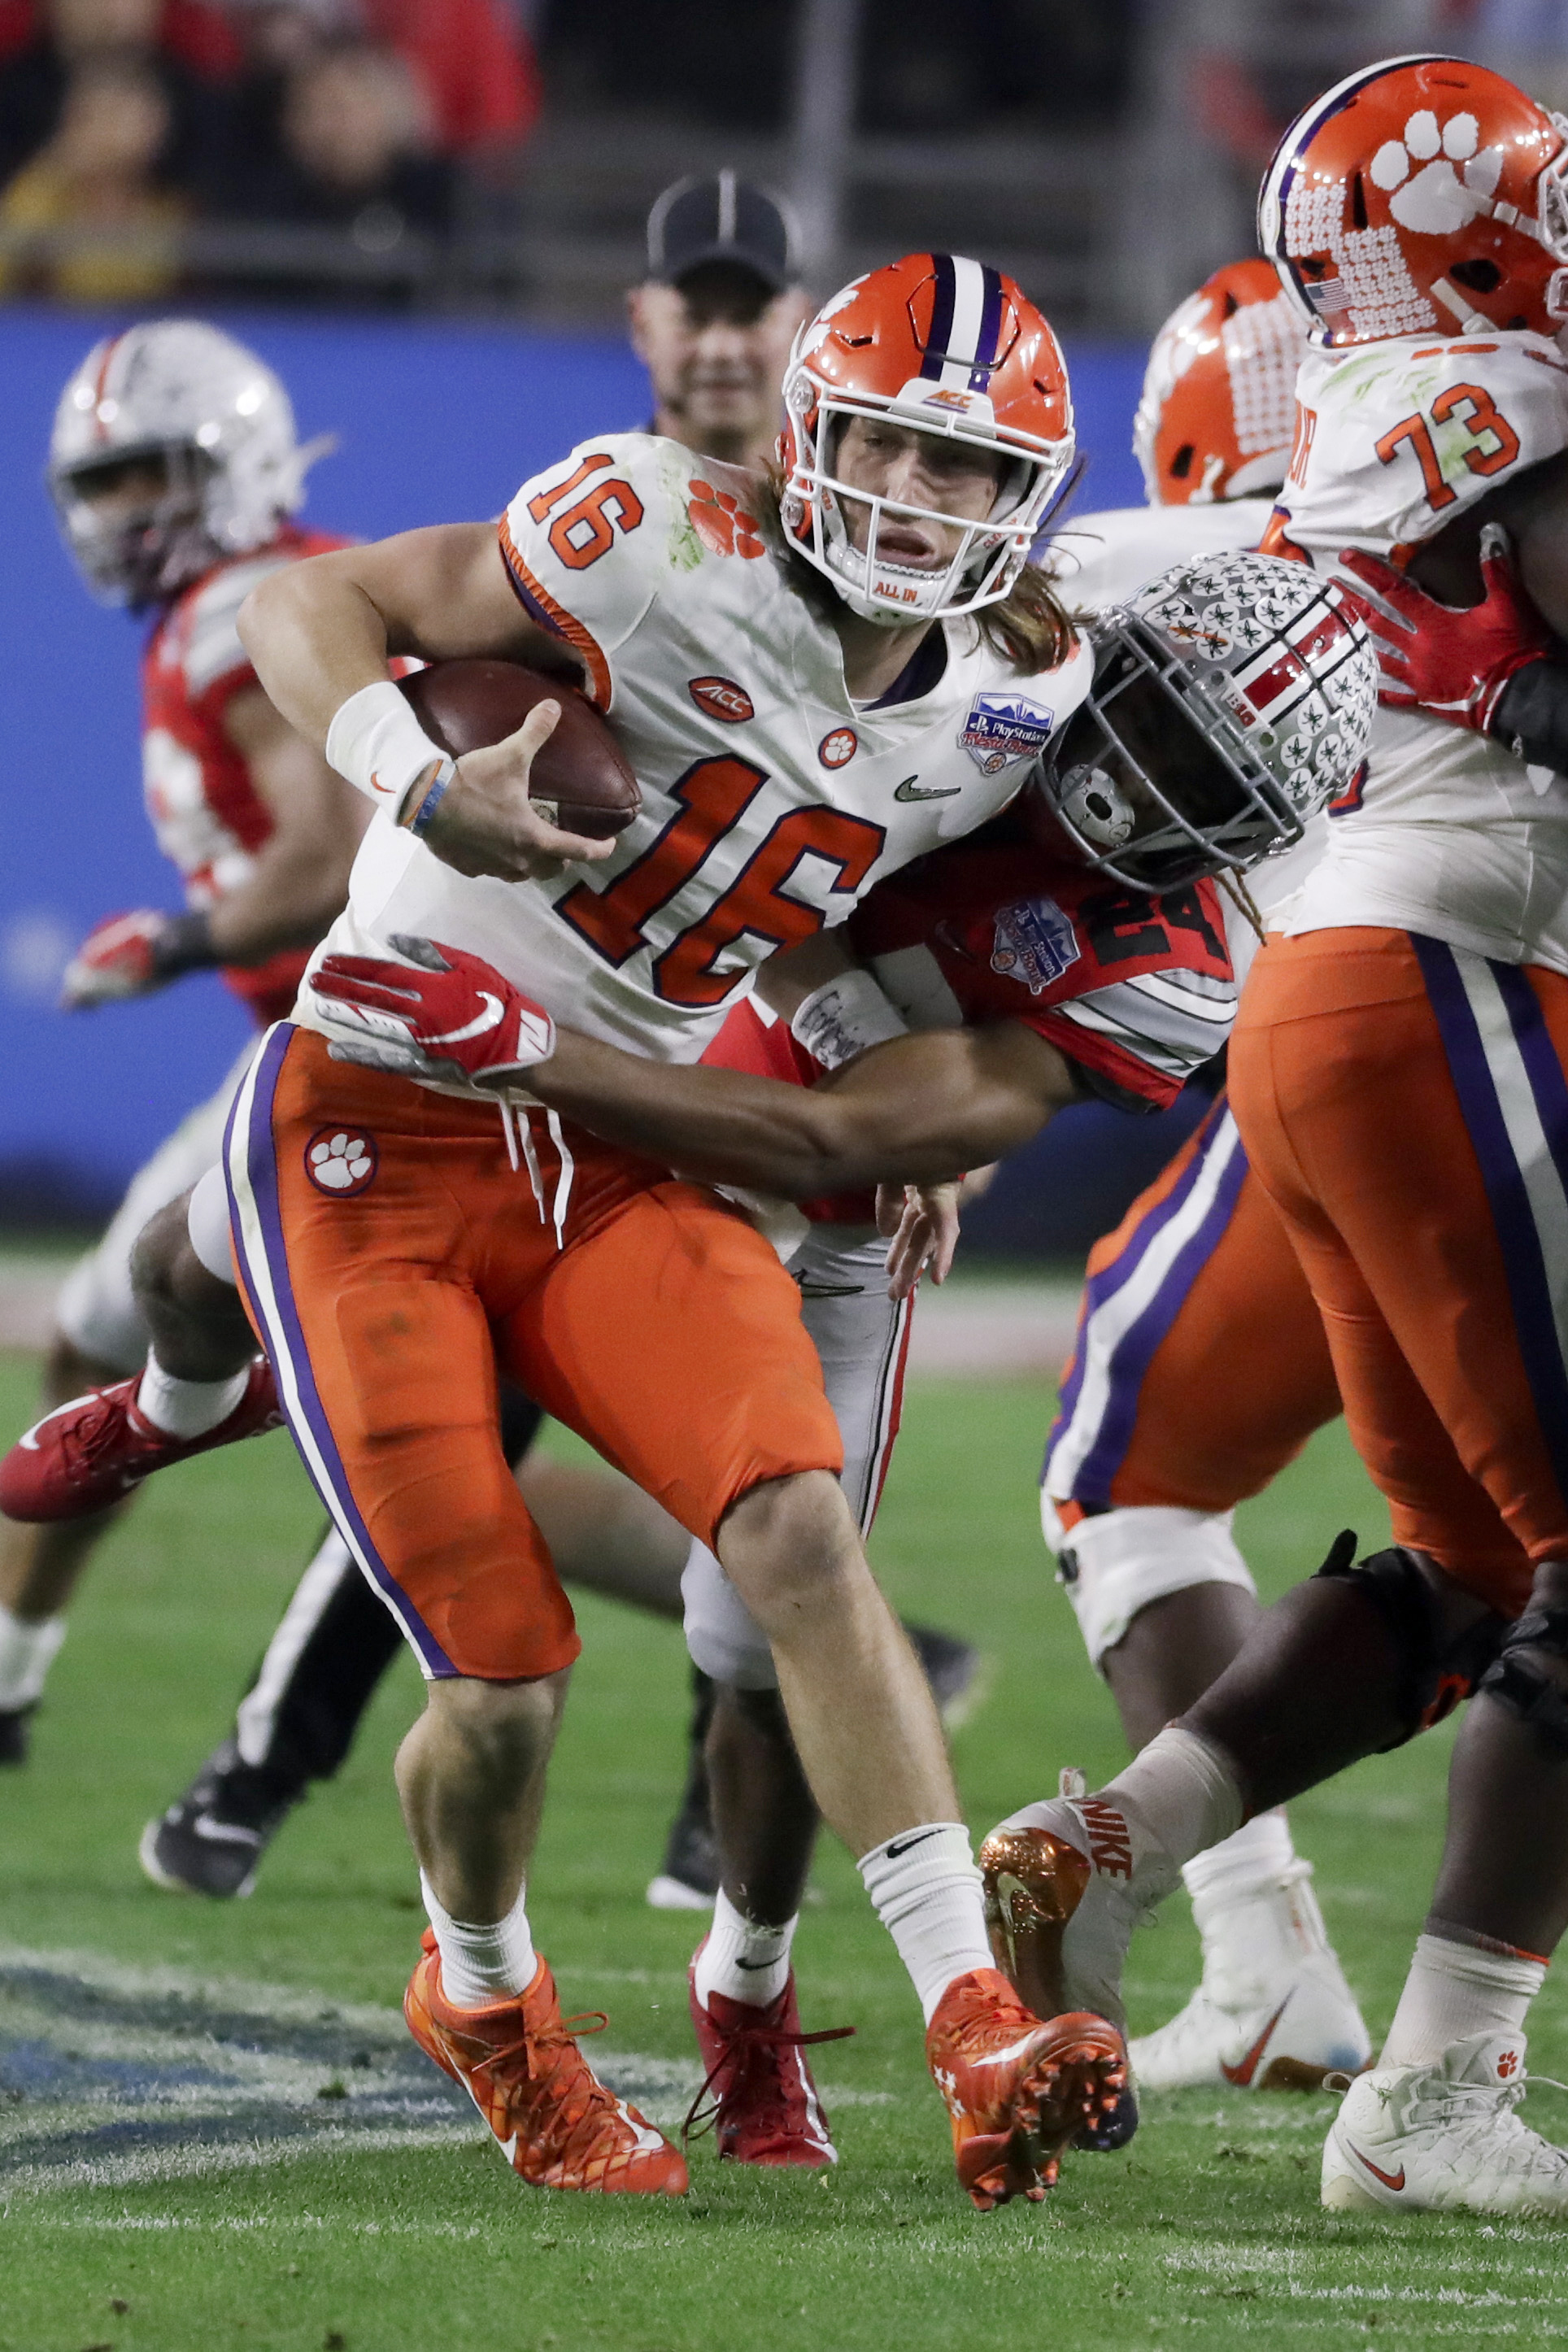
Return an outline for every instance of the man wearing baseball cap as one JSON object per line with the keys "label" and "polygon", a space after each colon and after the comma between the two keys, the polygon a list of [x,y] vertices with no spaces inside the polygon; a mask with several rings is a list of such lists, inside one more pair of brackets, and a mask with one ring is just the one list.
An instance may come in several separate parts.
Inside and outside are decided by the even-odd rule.
{"label": "man wearing baseball cap", "polygon": [[656,408],[647,428],[723,461],[755,467],[770,458],[779,425],[779,388],[794,334],[810,313],[810,301],[796,281],[791,225],[781,205],[761,187],[727,170],[676,183],[658,198],[648,217],[648,276],[627,293],[631,341],[650,375]]}

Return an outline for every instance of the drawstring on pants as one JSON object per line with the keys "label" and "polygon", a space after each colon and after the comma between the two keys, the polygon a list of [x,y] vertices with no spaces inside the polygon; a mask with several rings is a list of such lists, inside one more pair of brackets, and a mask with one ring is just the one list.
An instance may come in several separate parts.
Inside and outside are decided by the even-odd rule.
{"label": "drawstring on pants", "polygon": [[564,1247],[564,1229],[574,1178],[574,1158],[565,1141],[559,1117],[553,1110],[546,1111],[546,1127],[558,1156],[558,1171],[553,1202],[547,1212],[542,1174],[531,1128],[532,1108],[516,1106],[505,1094],[500,1097],[499,1108],[510,1166],[514,1173],[520,1171],[519,1143],[542,1223],[549,1221],[553,1226],[558,1251]]}

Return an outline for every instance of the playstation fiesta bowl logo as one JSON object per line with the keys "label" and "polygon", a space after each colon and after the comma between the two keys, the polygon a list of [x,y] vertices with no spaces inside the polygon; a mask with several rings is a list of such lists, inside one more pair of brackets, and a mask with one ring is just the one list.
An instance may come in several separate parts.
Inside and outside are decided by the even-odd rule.
{"label": "playstation fiesta bowl logo", "polygon": [[1026,984],[1032,995],[1039,995],[1080,958],[1081,952],[1071,917],[1051,898],[1040,897],[1004,907],[994,917],[994,942],[990,966],[995,972]]}
{"label": "playstation fiesta bowl logo", "polygon": [[994,774],[1017,759],[1037,755],[1046,746],[1055,727],[1054,709],[1016,696],[976,694],[957,740],[985,774]]}

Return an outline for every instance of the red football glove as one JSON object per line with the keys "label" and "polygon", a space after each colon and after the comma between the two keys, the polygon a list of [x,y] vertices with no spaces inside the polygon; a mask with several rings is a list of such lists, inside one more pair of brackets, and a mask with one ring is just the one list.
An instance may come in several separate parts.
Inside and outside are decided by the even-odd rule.
{"label": "red football glove", "polygon": [[1555,643],[1517,579],[1504,530],[1493,524],[1484,527],[1479,544],[1484,598],[1471,608],[1455,609],[1426,595],[1407,576],[1375,556],[1353,550],[1342,551],[1340,562],[1373,595],[1357,600],[1376,642],[1381,671],[1380,701],[1400,709],[1422,709],[1456,725],[1488,733],[1503,689],[1518,670],[1549,656]]}
{"label": "red football glove", "polygon": [[106,919],[95,926],[64,971],[59,1002],[63,1009],[81,1009],[150,993],[166,983],[153,959],[156,940],[170,919],[159,910],[141,909]]}
{"label": "red football glove", "polygon": [[407,962],[338,955],[327,956],[308,982],[331,1035],[331,1056],[406,1076],[503,1089],[554,1053],[555,1027],[549,1013],[479,958],[419,937],[394,934],[390,943]]}

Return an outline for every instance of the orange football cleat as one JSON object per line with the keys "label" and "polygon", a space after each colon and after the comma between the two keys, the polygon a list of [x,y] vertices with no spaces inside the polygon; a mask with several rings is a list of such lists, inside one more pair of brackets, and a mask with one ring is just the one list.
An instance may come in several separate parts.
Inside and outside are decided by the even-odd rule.
{"label": "orange football cleat", "polygon": [[597,2082],[562,2017],[552,1974],[542,1958],[531,1984],[521,1995],[476,2010],[456,2010],[441,1992],[439,1955],[429,1934],[405,1997],[405,2016],[413,2037],[432,2059],[468,2091],[515,2173],[534,2186],[611,2193],[684,2195],[689,2186],[687,2165],[679,2152],[638,2113]]}
{"label": "orange football cleat", "polygon": [[1038,2202],[1056,2181],[1062,2154],[1081,2131],[1094,2127],[1115,2108],[1126,2079],[1126,2046],[1118,2028],[1090,2012],[1068,2013],[1045,2023],[1026,2008],[1000,1971],[976,1969],[950,1984],[927,2029],[927,2063],[950,2110],[958,2176],[982,2212],[1019,2195]]}

